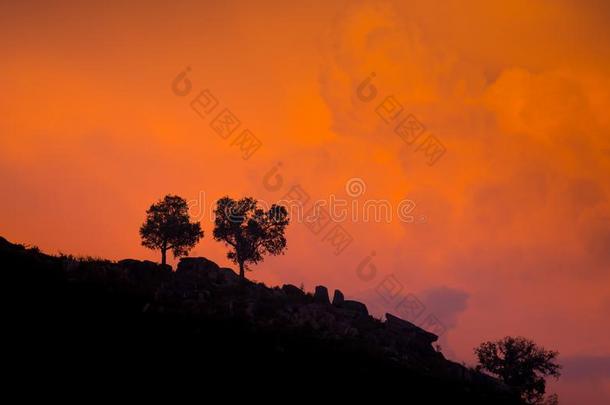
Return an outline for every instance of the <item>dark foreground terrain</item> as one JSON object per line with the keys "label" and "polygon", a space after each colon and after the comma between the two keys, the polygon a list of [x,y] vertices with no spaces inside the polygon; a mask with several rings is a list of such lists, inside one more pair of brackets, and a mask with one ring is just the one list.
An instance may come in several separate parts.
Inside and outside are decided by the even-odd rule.
{"label": "dark foreground terrain", "polygon": [[277,387],[294,387],[295,399],[303,392],[315,392],[318,388],[348,390],[353,394],[368,391],[395,397],[398,403],[520,404],[513,393],[496,380],[447,360],[431,346],[438,337],[389,314],[384,322],[369,316],[363,304],[345,299],[336,291],[331,302],[324,287],[317,288],[315,294],[307,294],[292,285],[273,288],[251,282],[241,283],[234,272],[203,258],[183,258],[176,271],[151,262],[132,260],[115,262],[50,256],[0,238],[0,259],[3,275],[2,294],[9,312],[4,333],[8,337],[5,366],[18,378],[36,388],[38,380],[62,384],[67,389],[79,383],[103,391],[136,379],[148,384],[147,390],[179,381],[208,393],[228,382],[238,388],[245,382],[254,383],[270,397]]}

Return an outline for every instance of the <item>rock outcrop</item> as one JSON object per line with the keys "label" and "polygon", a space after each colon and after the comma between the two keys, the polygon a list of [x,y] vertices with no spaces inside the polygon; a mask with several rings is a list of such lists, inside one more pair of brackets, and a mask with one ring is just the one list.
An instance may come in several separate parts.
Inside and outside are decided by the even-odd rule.
{"label": "rock outcrop", "polygon": [[432,333],[426,331],[413,324],[410,322],[397,317],[389,313],[386,313],[386,320],[385,325],[388,330],[403,334],[406,336],[412,335],[416,337],[416,339],[430,344],[438,340],[438,336]]}
{"label": "rock outcrop", "polygon": [[332,303],[332,305],[337,306],[341,306],[341,305],[344,301],[344,297],[343,293],[339,290],[335,290],[334,293]]}
{"label": "rock outcrop", "polygon": [[203,257],[181,258],[176,271],[149,261],[126,259],[115,263],[107,260],[77,259],[70,256],[53,257],[0,239],[0,260],[7,264],[12,280],[7,284],[22,295],[17,302],[27,303],[28,313],[27,323],[32,329],[26,334],[41,339],[45,331],[37,330],[37,325],[50,325],[55,345],[50,352],[70,353],[71,347],[62,347],[83,342],[83,348],[74,351],[75,358],[86,352],[88,356],[104,348],[104,358],[120,359],[134,354],[128,351],[150,343],[150,347],[143,351],[143,358],[167,353],[168,358],[175,358],[175,351],[181,351],[185,361],[220,367],[226,365],[249,370],[249,376],[266,364],[278,375],[300,374],[305,378],[320,377],[328,370],[328,378],[366,375],[370,378],[394,379],[408,386],[410,396],[416,391],[427,396],[426,387],[440,386],[450,398],[481,399],[475,403],[516,404],[510,394],[495,380],[446,359],[431,346],[439,337],[389,313],[384,322],[369,315],[366,304],[346,299],[341,291],[335,289],[331,306],[327,287],[317,286],[312,295],[293,285],[271,288],[260,283],[241,281],[235,272]]}
{"label": "rock outcrop", "polygon": [[293,285],[289,284],[282,285],[282,289],[288,297],[298,297],[300,298],[305,296],[305,293],[299,288]]}
{"label": "rock outcrop", "polygon": [[315,302],[323,304],[330,304],[329,296],[327,288],[323,286],[316,286],[315,288],[314,297],[313,297]]}
{"label": "rock outcrop", "polygon": [[352,312],[358,315],[364,316],[368,316],[369,314],[366,305],[360,302],[352,300],[344,300],[340,307]]}

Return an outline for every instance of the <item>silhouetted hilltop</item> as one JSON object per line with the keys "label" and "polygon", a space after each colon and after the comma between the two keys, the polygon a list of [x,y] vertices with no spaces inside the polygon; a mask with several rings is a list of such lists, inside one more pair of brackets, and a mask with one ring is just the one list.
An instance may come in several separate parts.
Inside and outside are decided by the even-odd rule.
{"label": "silhouetted hilltop", "polygon": [[338,386],[347,381],[353,389],[388,389],[391,385],[417,403],[445,401],[475,404],[520,404],[519,400],[499,381],[446,359],[431,347],[437,336],[390,314],[384,322],[369,316],[365,304],[345,299],[340,291],[334,291],[332,303],[325,287],[318,286],[312,295],[292,285],[270,288],[261,283],[241,282],[235,272],[204,258],[183,258],[175,271],[152,262],[128,259],[115,262],[66,256],[50,256],[0,238],[0,260],[4,269],[3,293],[14,309],[9,320],[10,342],[20,353],[20,364],[53,375],[53,369],[58,363],[73,378],[102,374],[111,368],[113,376],[150,375],[155,377],[185,373],[202,384],[213,388],[215,378],[223,379],[230,375],[267,384],[293,384],[312,391],[320,384]]}

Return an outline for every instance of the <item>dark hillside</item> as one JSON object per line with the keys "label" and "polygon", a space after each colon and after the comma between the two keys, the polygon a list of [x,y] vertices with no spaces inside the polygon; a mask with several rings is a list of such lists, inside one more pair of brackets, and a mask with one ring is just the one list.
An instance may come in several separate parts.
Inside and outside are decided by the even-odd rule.
{"label": "dark hillside", "polygon": [[251,282],[241,283],[234,272],[203,258],[186,258],[181,261],[176,272],[151,262],[132,260],[115,262],[50,256],[0,239],[0,260],[3,264],[4,280],[1,291],[10,311],[6,330],[16,373],[27,373],[29,379],[40,377],[107,385],[126,378],[145,377],[153,384],[170,376],[187,376],[203,389],[216,389],[216,382],[240,378],[269,386],[286,383],[311,391],[322,385],[340,387],[347,381],[351,390],[375,390],[406,392],[413,403],[519,404],[518,400],[498,381],[447,360],[431,347],[437,336],[390,315],[384,323],[369,316],[363,303],[341,300],[340,294],[331,304],[325,288],[318,287],[315,294],[306,294],[294,286],[271,288]]}

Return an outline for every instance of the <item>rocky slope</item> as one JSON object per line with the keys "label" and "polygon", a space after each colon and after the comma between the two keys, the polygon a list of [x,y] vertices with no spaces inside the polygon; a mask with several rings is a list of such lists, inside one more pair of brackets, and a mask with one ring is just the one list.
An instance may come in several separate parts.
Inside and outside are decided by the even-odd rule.
{"label": "rocky slope", "polygon": [[116,262],[47,255],[0,238],[0,262],[4,263],[3,296],[10,304],[9,339],[21,359],[14,365],[18,370],[25,364],[50,374],[59,362],[71,378],[96,375],[110,367],[115,375],[185,375],[212,389],[216,380],[238,375],[240,379],[296,385],[311,390],[324,385],[338,387],[346,380],[351,389],[394,390],[407,393],[413,403],[446,401],[477,404],[519,404],[518,398],[497,380],[447,360],[431,346],[437,336],[390,314],[382,321],[371,317],[362,303],[345,299],[340,291],[334,291],[332,302],[325,287],[319,285],[311,295],[292,285],[270,288],[261,283],[240,282],[236,273],[204,258],[183,258],[175,271],[151,262],[128,259]]}

